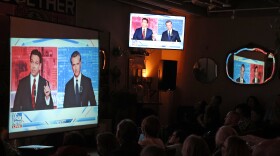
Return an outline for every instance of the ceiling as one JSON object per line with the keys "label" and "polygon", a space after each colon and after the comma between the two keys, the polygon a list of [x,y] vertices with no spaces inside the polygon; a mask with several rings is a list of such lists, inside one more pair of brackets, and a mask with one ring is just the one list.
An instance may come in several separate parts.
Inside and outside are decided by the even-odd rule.
{"label": "ceiling", "polygon": [[192,14],[194,15],[211,17],[214,16],[229,16],[234,18],[236,16],[259,16],[276,15],[280,15],[280,0],[115,0],[115,1],[142,8],[149,10],[155,13],[170,14],[174,14],[179,15],[177,14],[186,15]]}

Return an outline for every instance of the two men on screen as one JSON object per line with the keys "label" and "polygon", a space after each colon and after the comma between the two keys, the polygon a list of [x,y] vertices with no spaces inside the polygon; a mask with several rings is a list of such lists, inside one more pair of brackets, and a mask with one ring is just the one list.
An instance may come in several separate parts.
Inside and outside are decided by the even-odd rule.
{"label": "two men on screen", "polygon": [[65,91],[63,107],[66,108],[73,107],[77,107],[88,106],[90,102],[90,106],[95,106],[96,102],[94,93],[91,81],[91,79],[85,76],[81,73],[81,57],[80,52],[76,51],[74,52],[73,52],[71,56],[70,61],[74,75],[67,83],[65,87]]}
{"label": "two men on screen", "polygon": [[242,64],[240,70],[240,77],[236,79],[236,82],[242,83],[246,83],[244,77],[245,70],[245,66],[246,65]]}
{"label": "two men on screen", "polygon": [[[135,40],[147,40],[154,41],[156,40],[152,30],[148,28],[148,19],[146,18],[144,18],[142,19],[141,28],[137,28],[134,33],[133,38]],[[161,41],[177,42],[181,42],[181,40],[178,31],[174,30],[172,25],[172,21],[168,20],[167,19],[166,24],[165,22],[167,30],[163,32],[161,37]]]}
{"label": "two men on screen", "polygon": [[134,33],[133,38],[135,40],[151,40],[152,42],[153,38],[153,32],[152,30],[148,28],[148,20],[147,18],[143,18],[142,20],[141,27],[136,29]]}
{"label": "two men on screen", "polygon": [[172,27],[172,22],[169,20],[167,20],[165,24],[166,24],[167,30],[162,33],[161,41],[165,41],[176,42],[181,42],[180,37],[178,31],[174,30]]}
{"label": "two men on screen", "polygon": [[42,61],[43,61],[41,53],[36,49],[34,49],[33,51],[32,49],[30,56],[30,60],[31,70],[29,75],[23,78],[19,81],[19,83],[15,97],[13,109],[14,112],[21,111],[43,110],[46,109],[53,109],[53,101],[51,96],[51,92],[50,88],[49,83],[47,80],[40,76],[40,72],[42,67]]}

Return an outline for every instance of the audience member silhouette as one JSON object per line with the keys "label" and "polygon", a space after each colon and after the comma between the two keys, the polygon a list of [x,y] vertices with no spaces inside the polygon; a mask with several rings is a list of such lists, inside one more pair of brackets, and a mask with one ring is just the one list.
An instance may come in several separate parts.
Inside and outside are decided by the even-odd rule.
{"label": "audience member silhouette", "polygon": [[200,101],[194,105],[195,114],[196,116],[203,115],[204,115],[206,106],[207,106],[207,102],[203,100],[201,101]]}
{"label": "audience member silhouette", "polygon": [[152,115],[147,117],[142,121],[141,126],[141,128],[144,135],[144,139],[138,142],[142,147],[144,147],[148,145],[155,145],[160,147],[164,149],[165,147],[163,141],[159,138],[158,137],[159,132],[161,127],[160,124],[159,120],[156,116]]}
{"label": "audience member silhouette", "polygon": [[274,138],[275,137],[280,136],[280,93],[276,98],[275,100],[269,107],[266,111],[264,118],[265,123],[267,124],[265,128],[265,133],[266,137],[270,138]]}
{"label": "audience member silhouette", "polygon": [[246,104],[240,104],[235,107],[235,111],[240,114],[240,120],[238,124],[240,131],[240,132],[242,135],[247,134],[252,131],[254,131],[254,126],[252,121],[251,120],[251,112],[250,107]]}
{"label": "audience member silhouette", "polygon": [[186,137],[186,133],[182,130],[177,130],[173,132],[171,136],[170,136],[167,144],[167,148],[170,149],[174,149],[176,150],[175,155],[176,156],[182,156],[182,152],[181,154],[183,143]]}
{"label": "audience member silhouette", "polygon": [[251,118],[250,118],[252,122],[254,127],[253,126],[253,130],[250,134],[261,136],[265,136],[263,134],[266,126],[263,119],[264,119],[264,114],[263,114],[264,112],[262,110],[253,108],[251,111]]}
{"label": "audience member silhouette", "polygon": [[203,100],[201,101],[200,101],[196,104],[194,106],[195,116],[197,123],[203,127],[205,127],[203,121],[204,116],[206,107],[207,106],[207,102]]}
{"label": "audience member silhouette", "polygon": [[266,140],[260,143],[254,147],[253,151],[252,156],[279,156],[280,152],[280,139],[279,137],[274,139],[268,140]]}
{"label": "audience member silhouette", "polygon": [[166,156],[164,149],[158,146],[154,145],[149,145],[147,146],[142,150],[140,155],[143,156]]}
{"label": "audience member silhouette", "polygon": [[278,95],[277,95],[276,99],[272,104],[269,109],[268,108],[265,114],[264,120],[268,122],[271,125],[277,126],[280,125],[280,94]]}
{"label": "audience member silhouette", "polygon": [[80,133],[76,131],[71,131],[73,132],[69,132],[64,135],[63,146],[59,147],[55,153],[54,152],[53,156],[88,156],[88,154],[85,148],[85,140],[84,136]]}
{"label": "audience member silhouette", "polygon": [[235,129],[238,134],[240,133],[240,128],[239,130],[238,124],[240,120],[240,114],[234,111],[229,111],[231,112],[228,112],[225,118],[224,124],[225,126],[229,126]]}
{"label": "audience member silhouette", "polygon": [[9,140],[8,137],[8,132],[7,128],[3,127],[1,128],[0,129],[0,133],[1,141],[0,139],[1,145],[2,146],[3,146],[5,153],[8,156],[16,156],[20,155],[20,153],[18,149],[17,150],[16,140]]}
{"label": "audience member silhouette", "polygon": [[216,148],[214,153],[213,156],[222,156],[222,146],[223,146],[226,139],[231,136],[237,136],[237,133],[232,127],[228,126],[224,126],[220,127],[216,134],[215,139]]}
{"label": "audience member silhouette", "polygon": [[249,96],[246,101],[246,104],[250,107],[251,111],[253,109],[262,109],[260,104],[258,100],[255,96]]}
{"label": "audience member silhouette", "polygon": [[115,135],[114,135],[110,132],[102,132],[104,133],[99,133],[96,138],[97,144],[97,150],[99,155],[102,156],[111,156],[114,150],[115,151],[118,147],[119,145]]}
{"label": "audience member silhouette", "polygon": [[201,137],[195,135],[191,135],[185,139],[182,150],[182,155],[185,156],[210,156],[210,152],[209,148],[207,144]]}
{"label": "audience member silhouette", "polygon": [[139,134],[138,133],[138,129],[136,125],[132,120],[128,119],[124,119],[118,123],[117,128],[116,136],[118,141],[120,145],[120,147],[116,149],[116,151],[112,154],[115,156],[139,156],[142,149],[140,145],[138,143]]}
{"label": "audience member silhouette", "polygon": [[210,102],[209,105],[206,106],[205,113],[203,121],[203,126],[208,130],[214,130],[219,127],[220,123],[220,112],[219,108],[221,104],[222,100],[221,96],[215,96],[213,97],[212,97]]}
{"label": "audience member silhouette", "polygon": [[231,136],[230,138],[229,136],[225,142],[224,147],[225,148],[223,156],[249,156],[251,155],[250,152],[249,148],[245,141],[240,138],[236,136]]}

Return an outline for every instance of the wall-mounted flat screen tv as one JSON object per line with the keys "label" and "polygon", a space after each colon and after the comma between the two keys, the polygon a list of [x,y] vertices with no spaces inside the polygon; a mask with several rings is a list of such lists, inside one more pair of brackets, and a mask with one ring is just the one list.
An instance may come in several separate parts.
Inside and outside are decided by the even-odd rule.
{"label": "wall-mounted flat screen tv", "polygon": [[131,13],[130,16],[129,40],[129,47],[144,48],[170,49],[174,49],[183,50],[184,46],[185,21],[185,17],[181,16],[158,15],[146,14]]}

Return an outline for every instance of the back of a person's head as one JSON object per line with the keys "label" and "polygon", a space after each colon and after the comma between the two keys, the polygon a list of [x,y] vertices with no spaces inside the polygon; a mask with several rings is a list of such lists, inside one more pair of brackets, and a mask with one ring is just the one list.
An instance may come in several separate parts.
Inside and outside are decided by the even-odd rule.
{"label": "back of a person's head", "polygon": [[254,96],[250,96],[248,97],[246,102],[248,106],[252,108],[257,107],[261,106],[260,105],[258,99]]}
{"label": "back of a person's head", "polygon": [[125,120],[120,121],[118,125],[117,126],[117,135],[116,133],[117,138],[121,144],[124,143],[126,143],[137,142],[139,137],[137,126],[132,120],[128,119],[123,119]]}
{"label": "back of a person's head", "polygon": [[222,101],[222,97],[220,96],[213,96],[211,99],[210,103],[208,103],[212,106],[219,106],[220,105]]}
{"label": "back of a person's head", "polygon": [[251,112],[250,108],[247,104],[241,103],[243,104],[240,104],[235,107],[235,111],[239,113],[241,117],[250,118],[251,114]]}
{"label": "back of a person's head", "polygon": [[147,117],[142,121],[141,127],[143,132],[145,136],[154,137],[158,137],[158,134],[160,130],[160,124],[159,120],[156,116],[152,115]]}
{"label": "back of a person's head", "polygon": [[182,155],[185,156],[210,156],[210,151],[208,146],[206,142],[201,137],[194,135],[190,135],[189,138],[188,136],[184,142],[182,150]]}
{"label": "back of a person's head", "polygon": [[203,100],[201,101],[199,101],[195,106],[195,110],[198,112],[204,112],[207,105],[207,102]]}
{"label": "back of a person's head", "polygon": [[97,139],[97,147],[98,153],[102,156],[107,156],[111,154],[113,154],[111,153],[119,147],[119,146],[118,142],[116,138],[112,133],[108,132],[102,132],[104,133],[99,133],[97,136],[96,141]]}
{"label": "back of a person's head", "polygon": [[240,119],[240,114],[238,112],[234,111],[231,111],[227,113],[225,120],[224,125],[238,125],[238,123]]}
{"label": "back of a person's head", "polygon": [[175,133],[177,138],[179,138],[179,143],[183,144],[186,137],[186,132],[182,131],[184,130],[178,129],[180,130],[176,130]]}
{"label": "back of a person's head", "polygon": [[140,156],[166,156],[164,149],[154,145],[150,145],[148,146],[147,146],[144,148],[143,149],[141,152]]}
{"label": "back of a person's head", "polygon": [[76,131],[71,131],[73,132],[69,132],[64,135],[63,145],[66,146],[71,146],[69,145],[78,146],[85,146],[85,142],[86,142],[84,137],[80,132]]}
{"label": "back of a person's head", "polygon": [[252,154],[252,156],[279,156],[280,150],[280,137],[279,137],[275,139],[273,139],[265,140],[261,142],[255,146],[254,146]]}
{"label": "back of a person's head", "polygon": [[264,111],[260,109],[256,108],[252,108],[251,111],[251,120],[254,122],[259,122],[263,120],[264,115]]}
{"label": "back of a person's head", "polygon": [[169,138],[168,143],[168,145],[179,144],[183,144],[184,141],[186,137],[186,134],[183,130],[179,129],[177,130],[175,130]]}
{"label": "back of a person's head", "polygon": [[245,141],[240,138],[236,136],[232,136],[228,138],[227,139],[225,142],[225,154],[223,155],[228,156],[249,156],[251,155],[249,149],[249,148]]}
{"label": "back of a person's head", "polygon": [[237,133],[232,127],[228,126],[223,126],[219,128],[216,134],[215,139],[216,146],[218,147],[222,145],[228,137],[232,136],[236,136],[237,134]]}

